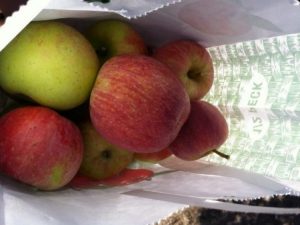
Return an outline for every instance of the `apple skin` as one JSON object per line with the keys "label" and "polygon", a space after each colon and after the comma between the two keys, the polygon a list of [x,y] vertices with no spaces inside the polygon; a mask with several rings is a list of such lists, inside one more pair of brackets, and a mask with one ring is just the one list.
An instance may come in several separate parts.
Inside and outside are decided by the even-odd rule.
{"label": "apple skin", "polygon": [[32,101],[41,105],[60,110],[65,110],[73,108],[81,104],[88,99],[100,66],[97,55],[93,47],[87,39],[80,33],[72,27],[60,22],[50,21],[35,21],[26,26],[13,41],[0,52],[0,85],[3,90],[16,98],[20,98]]}
{"label": "apple skin", "polygon": [[114,56],[125,54],[147,54],[147,47],[141,35],[128,23],[126,21],[113,19],[107,19],[105,20],[101,20],[93,24],[89,27],[85,33],[87,38],[95,48],[99,59],[102,64],[108,59]]}
{"label": "apple skin", "polygon": [[209,54],[205,48],[196,42],[191,40],[177,40],[175,41],[169,42],[162,46],[157,48],[153,53],[153,57],[157,59],[165,64],[170,67],[183,83],[188,93],[191,100],[198,100],[203,98],[208,92],[211,88],[214,78],[214,72],[212,60]]}
{"label": "apple skin", "polygon": [[173,153],[177,157],[181,159],[190,161],[199,159],[207,154],[212,151],[218,148],[227,140],[228,134],[228,126],[224,116],[214,105],[205,101],[201,100],[202,101],[191,101],[191,111],[189,117],[176,138],[170,145],[169,148]]}
{"label": "apple skin", "polygon": [[182,126],[186,120],[190,111],[190,100],[181,82],[168,67],[151,57],[142,55],[135,55],[131,54],[127,55],[116,56],[110,59],[102,66],[100,70],[90,97],[90,112],[91,120],[95,128],[106,140],[115,145],[131,151],[144,153],[157,152],[165,148],[174,140]]}
{"label": "apple skin", "polygon": [[79,123],[79,127],[82,135],[83,136],[84,146],[83,160],[79,170],[79,174],[90,178],[97,179],[101,179],[108,178],[114,176],[118,174],[126,168],[133,160],[133,153],[126,150],[113,145],[103,138],[95,129],[89,119]]}
{"label": "apple skin", "polygon": [[5,174],[17,180],[35,187],[41,190],[55,190],[60,188],[67,184],[76,174],[81,164],[83,152],[83,142],[82,137],[78,128],[75,124],[60,115],[53,110],[42,106],[25,106],[13,110],[0,117],[0,172]]}
{"label": "apple skin", "polygon": [[162,150],[157,152],[149,153],[136,153],[134,154],[134,158],[135,160],[147,162],[152,163],[157,163],[162,160],[167,158],[172,155],[172,151],[169,150],[171,149],[166,148]]}

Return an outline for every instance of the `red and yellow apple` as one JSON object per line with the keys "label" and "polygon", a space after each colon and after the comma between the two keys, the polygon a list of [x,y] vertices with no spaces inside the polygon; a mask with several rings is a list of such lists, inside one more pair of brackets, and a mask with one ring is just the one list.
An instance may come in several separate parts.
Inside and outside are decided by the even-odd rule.
{"label": "red and yellow apple", "polygon": [[227,140],[228,134],[228,126],[225,118],[219,109],[215,106],[208,102],[201,100],[203,101],[191,101],[191,111],[189,116],[186,122],[180,131],[178,135],[175,140],[169,147],[175,156],[184,160],[196,160],[217,149]]}
{"label": "red and yellow apple", "polygon": [[99,59],[102,64],[108,59],[114,56],[125,54],[147,54],[147,47],[141,35],[134,28],[131,24],[124,20],[110,19],[106,19],[104,20],[100,20],[93,24],[86,30],[85,34],[87,38],[95,48]]}
{"label": "red and yellow apple", "polygon": [[90,112],[91,120],[95,128],[106,140],[115,145],[134,152],[157,152],[165,148],[174,140],[188,116],[190,111],[190,100],[181,82],[167,66],[153,58],[148,56],[131,54],[127,55],[116,56],[110,59],[101,67],[91,94],[90,101]]}
{"label": "red and yellow apple", "polygon": [[202,46],[196,42],[191,40],[178,40],[167,43],[154,51],[153,57],[154,57],[165,64],[170,67],[183,83],[188,93],[191,100],[198,100],[202,98],[207,94],[211,87],[213,83],[214,77],[214,73],[212,60],[207,50]]}
{"label": "red and yellow apple", "polygon": [[90,178],[97,179],[101,179],[108,178],[114,176],[118,174],[126,168],[133,160],[133,153],[126,150],[113,145],[103,138],[95,129],[89,119],[79,123],[79,127],[83,138],[84,144],[84,148],[83,159],[79,170],[79,174]]}
{"label": "red and yellow apple", "polygon": [[17,180],[35,187],[42,190],[53,190],[61,188],[66,184],[74,177],[78,170],[82,160],[83,150],[83,142],[82,137],[78,128],[75,124],[63,117],[53,110],[45,107],[37,106],[27,106],[15,109],[7,113],[0,118],[0,172],[9,176]]}

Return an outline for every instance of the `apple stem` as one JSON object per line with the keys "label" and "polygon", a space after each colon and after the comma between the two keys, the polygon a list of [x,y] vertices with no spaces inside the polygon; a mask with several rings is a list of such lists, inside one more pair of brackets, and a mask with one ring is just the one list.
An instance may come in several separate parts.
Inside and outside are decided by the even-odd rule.
{"label": "apple stem", "polygon": [[212,149],[212,152],[220,156],[220,157],[224,158],[228,160],[230,157],[230,156],[217,150],[218,149],[214,149],[213,151]]}

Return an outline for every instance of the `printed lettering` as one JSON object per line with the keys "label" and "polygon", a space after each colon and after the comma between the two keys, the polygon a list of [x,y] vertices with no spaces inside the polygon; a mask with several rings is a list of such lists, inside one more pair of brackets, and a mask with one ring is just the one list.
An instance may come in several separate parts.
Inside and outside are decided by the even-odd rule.
{"label": "printed lettering", "polygon": [[262,82],[258,83],[255,83],[254,81],[253,86],[254,84],[253,90],[261,90],[262,88],[263,83]]}
{"label": "printed lettering", "polygon": [[259,117],[255,116],[257,117],[252,117],[253,127],[253,131],[256,133],[260,133],[262,132],[263,124],[263,119]]}
{"label": "printed lettering", "polygon": [[250,106],[256,106],[258,102],[258,100],[253,99],[249,99],[248,104]]}
{"label": "printed lettering", "polygon": [[253,90],[250,95],[251,98],[256,98],[256,99],[260,97],[260,92],[256,91],[254,92]]}

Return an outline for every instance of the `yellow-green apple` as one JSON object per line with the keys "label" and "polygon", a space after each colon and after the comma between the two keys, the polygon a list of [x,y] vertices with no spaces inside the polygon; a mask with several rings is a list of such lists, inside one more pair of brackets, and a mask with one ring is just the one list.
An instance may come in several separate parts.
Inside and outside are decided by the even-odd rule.
{"label": "yellow-green apple", "polygon": [[228,136],[228,126],[225,118],[219,109],[215,106],[208,102],[201,100],[203,101],[191,101],[191,111],[189,116],[186,122],[183,126],[175,140],[171,144],[169,148],[175,156],[184,160],[194,160],[198,159],[215,150],[221,146],[226,140]]}
{"label": "yellow-green apple", "polygon": [[116,56],[108,60],[101,68],[98,75],[91,93],[90,102],[90,112],[91,120],[96,130],[106,139],[113,144],[133,152],[157,152],[167,147],[176,137],[183,124],[186,120],[190,111],[190,100],[181,82],[167,66],[151,57],[138,54],[123,55]]}
{"label": "yellow-green apple", "polygon": [[55,190],[61,188],[71,180],[77,173],[82,160],[83,150],[83,140],[79,128],[73,123],[60,115],[52,109],[40,106],[25,106],[13,110],[7,113],[0,118],[0,172],[17,180],[35,187],[42,190]]}
{"label": "yellow-green apple", "polygon": [[86,36],[95,48],[99,58],[100,62],[103,63],[108,59],[114,56],[125,54],[147,54],[147,47],[141,35],[135,30],[133,26],[126,21],[123,20],[109,19],[97,21],[89,27],[86,32]]}
{"label": "yellow-green apple", "polygon": [[90,120],[85,120],[78,123],[83,139],[84,143],[84,150],[82,163],[79,170],[79,174],[90,178],[97,179],[101,179],[108,178],[114,176],[118,174],[130,164],[133,160],[133,153],[126,150],[113,145],[103,138],[95,129]]}
{"label": "yellow-green apple", "polygon": [[60,22],[50,21],[37,21],[31,23],[21,31],[13,41],[0,52],[0,86],[8,93],[16,97],[20,97],[31,100],[39,104],[56,109],[63,110],[69,109],[77,106],[87,100],[99,69],[99,61],[96,52],[88,40],[79,32],[70,26]]}
{"label": "yellow-green apple", "polygon": [[188,93],[191,100],[197,100],[203,98],[207,94],[211,87],[213,83],[214,77],[214,73],[212,60],[207,50],[201,45],[194,41],[190,40],[178,40],[169,42],[162,46],[154,50],[153,56],[160,61],[169,66],[182,81]]}
{"label": "yellow-green apple", "polygon": [[157,163],[162,160],[167,158],[172,155],[172,152],[167,148],[166,148],[162,150],[157,152],[147,153],[136,153],[134,154],[134,158],[135,160],[147,162],[152,163]]}

